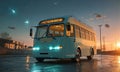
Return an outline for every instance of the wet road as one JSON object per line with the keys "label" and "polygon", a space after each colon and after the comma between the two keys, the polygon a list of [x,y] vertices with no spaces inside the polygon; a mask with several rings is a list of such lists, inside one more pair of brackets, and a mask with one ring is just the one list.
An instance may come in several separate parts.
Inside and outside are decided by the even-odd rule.
{"label": "wet road", "polygon": [[106,55],[102,55],[102,58],[101,55],[96,55],[93,60],[89,61],[85,59],[87,58],[81,58],[81,62],[80,63],[69,61],[71,60],[46,60],[42,63],[37,62],[35,59],[29,56],[0,56],[0,72],[120,72],[120,56],[114,56]]}

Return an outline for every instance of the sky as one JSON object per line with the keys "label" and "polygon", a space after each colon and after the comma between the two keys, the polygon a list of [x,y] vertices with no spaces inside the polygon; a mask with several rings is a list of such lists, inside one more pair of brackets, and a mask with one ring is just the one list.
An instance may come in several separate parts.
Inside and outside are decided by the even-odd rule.
{"label": "sky", "polygon": [[[97,25],[102,25],[102,37],[106,37],[105,38],[106,43],[113,44],[117,42],[120,42],[120,4],[120,0],[0,0],[0,33],[4,32],[8,32],[12,38],[14,40],[22,42],[28,45],[32,45],[33,44],[33,40],[29,35],[29,30],[31,26],[34,26],[38,24],[40,20],[57,17],[66,16],[73,16],[77,19],[93,27],[96,32],[97,42],[99,45],[99,26]],[[105,24],[109,24],[110,27],[108,28],[105,27]],[[101,17],[97,18],[96,15],[101,15]],[[14,29],[11,29],[11,27],[14,27]]]}

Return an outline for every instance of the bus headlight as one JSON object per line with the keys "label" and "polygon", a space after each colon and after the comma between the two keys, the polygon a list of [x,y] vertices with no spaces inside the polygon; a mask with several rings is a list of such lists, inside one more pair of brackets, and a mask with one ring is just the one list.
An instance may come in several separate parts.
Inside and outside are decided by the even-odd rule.
{"label": "bus headlight", "polygon": [[40,47],[33,47],[33,50],[36,51],[40,50]]}
{"label": "bus headlight", "polygon": [[49,49],[50,50],[58,50],[62,48],[61,44],[60,46],[56,46],[54,47],[50,46]]}

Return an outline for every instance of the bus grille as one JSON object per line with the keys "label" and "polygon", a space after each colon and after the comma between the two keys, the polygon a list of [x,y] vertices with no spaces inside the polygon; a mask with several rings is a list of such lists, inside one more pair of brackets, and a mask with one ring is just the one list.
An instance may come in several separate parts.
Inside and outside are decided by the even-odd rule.
{"label": "bus grille", "polygon": [[45,54],[45,55],[49,53],[39,53],[41,54]]}

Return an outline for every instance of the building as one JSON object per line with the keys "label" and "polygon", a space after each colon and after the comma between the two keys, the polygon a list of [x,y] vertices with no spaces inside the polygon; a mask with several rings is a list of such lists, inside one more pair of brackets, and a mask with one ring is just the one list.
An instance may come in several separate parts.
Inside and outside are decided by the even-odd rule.
{"label": "building", "polygon": [[0,38],[0,48],[4,48],[13,49],[26,49],[28,47],[25,45],[23,45],[25,44],[17,41],[4,39],[2,38]]}

